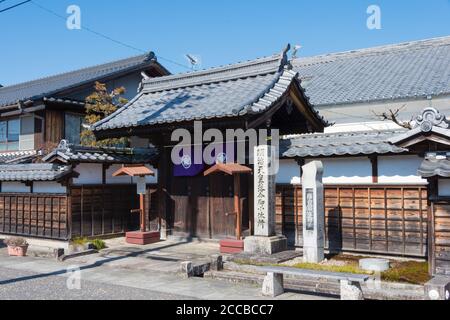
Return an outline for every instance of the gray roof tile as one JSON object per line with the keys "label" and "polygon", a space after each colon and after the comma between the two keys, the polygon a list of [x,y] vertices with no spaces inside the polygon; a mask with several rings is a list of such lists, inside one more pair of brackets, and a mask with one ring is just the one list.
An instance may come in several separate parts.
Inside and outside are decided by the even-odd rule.
{"label": "gray roof tile", "polygon": [[407,149],[396,147],[388,142],[394,136],[399,135],[405,132],[403,129],[398,131],[380,131],[340,133],[318,134],[306,134],[282,140],[280,144],[280,154],[282,158],[305,158],[318,157],[341,156],[372,155],[370,154],[395,154],[407,152]]}
{"label": "gray roof tile", "polygon": [[127,105],[110,116],[94,125],[96,131],[120,128],[144,126],[177,122],[241,116],[247,114],[257,114],[265,111],[278,101],[292,83],[297,80],[297,73],[288,68],[286,52],[280,54],[227,66],[202,71],[151,79],[144,82],[144,87],[141,93]]}
{"label": "gray roof tile", "polygon": [[430,153],[426,154],[425,159],[422,163],[418,171],[418,173],[421,177],[426,178],[439,177],[450,178],[450,153],[442,152],[437,152],[435,153]]}
{"label": "gray roof tile", "polygon": [[300,77],[312,104],[316,106],[352,103],[432,96],[450,94],[450,37],[439,38],[346,52],[296,59],[293,63],[295,70],[299,72]]}
{"label": "gray roof tile", "polygon": [[62,166],[51,164],[26,164],[24,165],[0,165],[0,181],[19,181],[23,182],[32,181],[55,181],[60,179],[64,177],[72,172],[72,166]]}
{"label": "gray roof tile", "polygon": [[448,160],[431,160],[427,159],[422,162],[422,163],[418,171],[418,173],[421,177],[426,178],[436,177],[437,176],[446,178],[450,178],[450,161]]}
{"label": "gray roof tile", "polygon": [[3,164],[14,164],[29,160],[30,159],[34,158],[37,154],[36,150],[32,150],[30,151],[9,152],[0,153],[0,165]]}
{"label": "gray roof tile", "polygon": [[58,147],[44,158],[43,161],[47,162],[51,162],[56,159],[64,163],[75,163],[79,162],[86,163],[99,163],[122,164],[145,163],[151,162],[157,155],[157,150],[148,148],[125,148],[87,147],[68,144],[64,139]]}
{"label": "gray roof tile", "polygon": [[152,59],[153,53],[147,54],[108,63],[61,74],[27,82],[0,88],[0,106],[3,106],[15,104],[19,101],[34,100],[52,96],[61,91],[77,86],[90,83],[115,74],[124,72],[138,68],[144,68],[150,66],[155,63]]}

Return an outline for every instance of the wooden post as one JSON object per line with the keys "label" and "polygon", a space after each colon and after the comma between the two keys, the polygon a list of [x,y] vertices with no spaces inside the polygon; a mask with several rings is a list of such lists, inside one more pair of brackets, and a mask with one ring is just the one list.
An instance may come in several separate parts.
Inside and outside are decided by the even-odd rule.
{"label": "wooden post", "polygon": [[145,209],[144,194],[141,194],[139,195],[140,199],[140,218],[141,232],[146,232]]}
{"label": "wooden post", "polygon": [[234,204],[236,215],[236,234],[237,240],[241,240],[242,230],[242,217],[240,201],[240,175],[235,173],[234,178]]}
{"label": "wooden post", "polygon": [[375,154],[375,156],[370,156],[369,158],[371,162],[372,170],[372,183],[378,183],[379,181],[378,161],[378,158]]}

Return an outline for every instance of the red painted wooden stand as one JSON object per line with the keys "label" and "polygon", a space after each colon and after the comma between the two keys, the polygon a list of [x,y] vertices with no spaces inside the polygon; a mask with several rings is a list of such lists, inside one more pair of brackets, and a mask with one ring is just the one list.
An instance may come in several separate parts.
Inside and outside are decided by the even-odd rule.
{"label": "red painted wooden stand", "polygon": [[244,242],[242,239],[242,212],[240,204],[240,174],[248,174],[253,173],[251,169],[245,166],[239,164],[231,163],[218,163],[205,172],[204,175],[207,176],[211,174],[219,173],[223,173],[234,176],[234,212],[227,215],[236,215],[236,240],[224,240],[220,241],[220,249],[221,253],[225,253],[229,254],[240,253],[244,251]]}
{"label": "red painted wooden stand", "polygon": [[[142,192],[139,194],[140,202],[140,208],[135,210],[131,210],[131,213],[140,213],[140,231],[126,232],[126,242],[130,244],[141,245],[146,245],[158,242],[160,241],[160,231],[147,231],[145,211],[145,200],[144,195]],[[150,176],[154,176],[154,172],[148,168],[142,165],[137,166],[124,166],[112,175],[115,177],[120,176],[141,177]]]}

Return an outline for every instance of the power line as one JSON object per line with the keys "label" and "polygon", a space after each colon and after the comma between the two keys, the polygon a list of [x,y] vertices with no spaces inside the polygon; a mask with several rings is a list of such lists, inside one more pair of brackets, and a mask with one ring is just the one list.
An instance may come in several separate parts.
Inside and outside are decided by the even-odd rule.
{"label": "power line", "polygon": [[[334,111],[335,110],[326,110],[326,112],[328,112],[333,113],[339,115],[343,115],[352,118],[361,119],[367,121],[373,121],[375,120],[371,117],[372,118],[368,118],[361,116],[351,115],[346,113]],[[379,132],[380,130],[373,127],[372,127],[366,123],[361,122],[360,124],[370,129],[370,130],[374,130]]]}
{"label": "power line", "polygon": [[[21,2],[15,5],[13,5],[4,9],[0,10],[0,13],[2,13],[15,8],[23,5],[32,1],[33,0],[28,0]],[[5,1],[7,0],[2,0],[0,3]]]}
{"label": "power line", "polygon": [[[91,33],[102,38],[110,41],[122,46],[133,50],[142,53],[148,53],[147,51],[115,39],[109,36],[97,31],[85,26],[80,29]],[[44,11],[55,16],[56,17],[65,21],[67,20],[67,17],[63,16],[52,10],[43,6],[35,1],[31,0],[26,1],[31,3],[35,6]],[[161,56],[157,56],[157,58],[173,64],[190,70],[190,67],[187,66],[167,58]],[[3,0],[1,1],[7,1]]]}

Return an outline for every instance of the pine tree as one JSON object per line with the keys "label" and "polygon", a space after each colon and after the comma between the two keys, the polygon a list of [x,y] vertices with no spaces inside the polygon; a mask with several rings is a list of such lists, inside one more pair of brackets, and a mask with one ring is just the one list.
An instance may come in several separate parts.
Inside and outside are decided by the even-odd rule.
{"label": "pine tree", "polygon": [[[129,101],[121,96],[125,93],[125,88],[121,87],[115,89],[111,92],[109,92],[105,84],[96,81],[95,86],[95,91],[86,98],[86,106],[85,108],[86,112],[85,121],[86,127],[88,127],[110,115],[116,111],[120,107],[126,104]],[[126,138],[113,139],[97,140],[93,133],[90,129],[84,128],[81,134],[81,143],[83,146],[96,147],[127,147],[130,141]]]}

